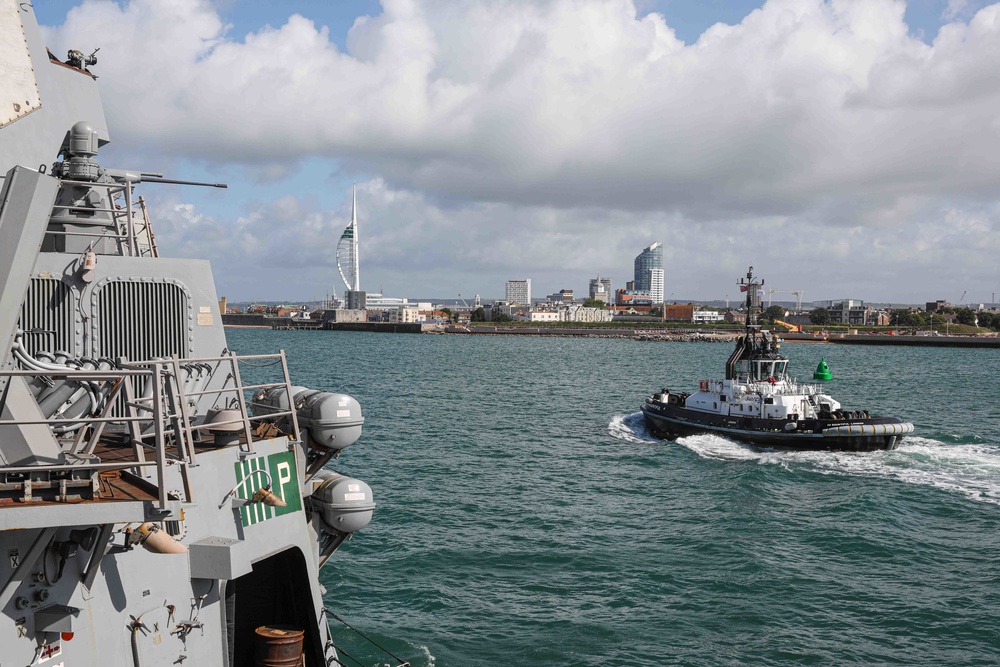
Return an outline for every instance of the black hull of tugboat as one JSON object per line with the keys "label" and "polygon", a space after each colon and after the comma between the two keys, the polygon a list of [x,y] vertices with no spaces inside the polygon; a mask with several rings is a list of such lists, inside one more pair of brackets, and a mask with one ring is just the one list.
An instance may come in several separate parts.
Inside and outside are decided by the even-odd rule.
{"label": "black hull of tugboat", "polygon": [[912,432],[912,426],[896,418],[861,418],[845,421],[812,419],[795,422],[795,430],[787,430],[788,421],[780,420],[718,415],[651,401],[641,406],[647,429],[655,438],[671,440],[681,437],[708,433],[766,448],[807,451],[847,451],[864,452],[895,449],[903,433]]}

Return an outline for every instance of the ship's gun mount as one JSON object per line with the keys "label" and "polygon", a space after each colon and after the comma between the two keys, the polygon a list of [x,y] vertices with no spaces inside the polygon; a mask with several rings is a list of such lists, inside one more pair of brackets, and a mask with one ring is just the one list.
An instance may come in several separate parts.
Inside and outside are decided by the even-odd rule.
{"label": "ship's gun mount", "polygon": [[141,198],[137,208],[132,202],[134,186],[141,182],[227,188],[225,183],[211,183],[164,178],[160,172],[103,168],[96,159],[101,142],[97,128],[91,122],[79,121],[66,133],[59,151],[58,160],[51,166],[51,174],[60,180],[60,188],[50,218],[41,251],[76,253],[90,250],[100,255],[157,256],[150,222]]}
{"label": "ship's gun mount", "polygon": [[75,49],[68,50],[67,58],[65,64],[71,66],[89,73],[89,67],[97,64],[98,61],[97,56],[98,51],[100,51],[100,46],[88,55],[85,55],[82,51]]}
{"label": "ship's gun mount", "polygon": [[307,461],[306,478],[310,477],[319,470],[332,458],[339,455],[342,450],[357,441],[361,434],[364,421],[359,403],[353,398],[345,394],[314,390],[298,386],[291,387],[292,405],[289,405],[289,392],[283,387],[273,387],[259,390],[253,394],[250,406],[255,417],[267,419],[268,415],[285,415],[275,420],[276,426],[285,432],[293,432],[289,412],[294,410],[306,449]]}

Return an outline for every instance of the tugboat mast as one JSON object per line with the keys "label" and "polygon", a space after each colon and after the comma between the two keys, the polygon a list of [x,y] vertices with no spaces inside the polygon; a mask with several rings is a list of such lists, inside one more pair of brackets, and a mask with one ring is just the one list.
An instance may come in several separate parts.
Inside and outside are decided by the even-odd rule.
{"label": "tugboat mast", "polygon": [[745,325],[746,332],[749,336],[751,330],[757,331],[759,327],[756,326],[756,319],[757,313],[754,312],[755,299],[759,296],[759,292],[764,283],[764,280],[756,281],[753,275],[753,266],[750,266],[745,278],[741,278],[738,283],[742,292],[746,292],[746,303],[747,315]]}

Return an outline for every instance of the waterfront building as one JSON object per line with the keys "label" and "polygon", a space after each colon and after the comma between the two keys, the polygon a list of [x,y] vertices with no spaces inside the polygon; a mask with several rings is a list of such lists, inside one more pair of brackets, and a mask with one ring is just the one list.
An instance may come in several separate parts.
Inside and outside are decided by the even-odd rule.
{"label": "waterfront building", "polygon": [[531,279],[527,278],[522,280],[508,280],[506,284],[505,301],[513,304],[517,304],[531,306]]}
{"label": "waterfront building", "polygon": [[558,292],[551,294],[546,297],[549,302],[556,303],[571,303],[574,299],[574,291],[571,289],[563,289]]}
{"label": "waterfront building", "polygon": [[688,322],[692,322],[694,314],[694,309],[693,305],[664,305],[663,309],[664,313],[664,320],[669,321]]}
{"label": "waterfront building", "polygon": [[518,313],[513,319],[518,321],[533,322],[556,322],[561,320],[560,313],[555,310],[546,310],[542,311],[536,310],[531,310]]}
{"label": "waterfront building", "polygon": [[610,310],[603,308],[597,308],[585,307],[581,305],[572,305],[562,311],[562,315],[563,321],[572,322],[611,322],[613,316]]}
{"label": "waterfront building", "polygon": [[321,319],[326,322],[350,322],[354,323],[367,321],[366,311],[362,309],[350,309],[342,308],[340,309],[327,309],[323,310]]}
{"label": "waterfront building", "polygon": [[489,321],[497,321],[501,315],[505,315],[513,320],[521,313],[527,310],[525,306],[504,301],[497,301],[488,308],[484,309],[487,315]]}
{"label": "waterfront building", "polygon": [[612,287],[612,283],[609,277],[602,278],[599,274],[596,278],[589,280],[589,299],[602,301],[606,303],[611,303],[613,294]]}
{"label": "waterfront building", "polygon": [[692,322],[696,324],[704,324],[717,323],[723,321],[724,317],[721,312],[710,310],[694,310],[692,317]]}
{"label": "waterfront building", "polygon": [[663,303],[664,283],[663,260],[663,250],[662,243],[657,241],[645,248],[634,260],[634,290],[648,292],[655,304]]}
{"label": "waterfront building", "polygon": [[888,322],[888,315],[882,311],[877,310],[869,305],[865,305],[863,301],[846,299],[840,302],[832,304],[828,309],[831,322],[853,325],[870,326],[879,325],[883,320]]}
{"label": "waterfront building", "polygon": [[651,294],[647,290],[623,289],[618,289],[615,294],[615,305],[620,306],[640,306],[651,307],[658,304],[654,300]]}
{"label": "waterfront building", "polygon": [[434,310],[430,303],[410,304],[408,304],[393,308],[388,309],[388,322],[393,323],[413,323],[428,322],[434,320]]}
{"label": "waterfront building", "polygon": [[654,304],[660,304],[664,303],[664,270],[662,269],[652,269],[650,272],[650,294]]}
{"label": "waterfront building", "polygon": [[393,323],[413,323],[419,321],[423,321],[423,316],[415,309],[404,307],[397,307],[386,311],[388,316],[388,322]]}
{"label": "waterfront building", "polygon": [[405,306],[409,303],[407,298],[386,297],[380,293],[367,293],[364,307],[368,310],[387,310]]}
{"label": "waterfront building", "polygon": [[352,310],[365,310],[367,307],[367,295],[365,291],[347,290],[346,297],[342,304],[345,309]]}

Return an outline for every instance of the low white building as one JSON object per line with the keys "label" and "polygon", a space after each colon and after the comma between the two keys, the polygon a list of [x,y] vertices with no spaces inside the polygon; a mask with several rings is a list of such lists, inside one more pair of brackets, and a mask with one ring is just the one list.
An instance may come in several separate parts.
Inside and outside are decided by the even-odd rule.
{"label": "low white building", "polygon": [[535,322],[557,322],[561,320],[560,313],[554,310],[548,311],[537,311],[534,310],[519,314],[514,318],[516,321]]}
{"label": "low white building", "polygon": [[692,322],[696,324],[707,324],[720,322],[724,320],[724,314],[718,311],[708,310],[695,310],[692,315]]}
{"label": "low white building", "polygon": [[397,308],[409,305],[408,299],[404,298],[390,297],[386,297],[380,293],[367,293],[365,300],[365,308],[368,310],[385,310]]}

